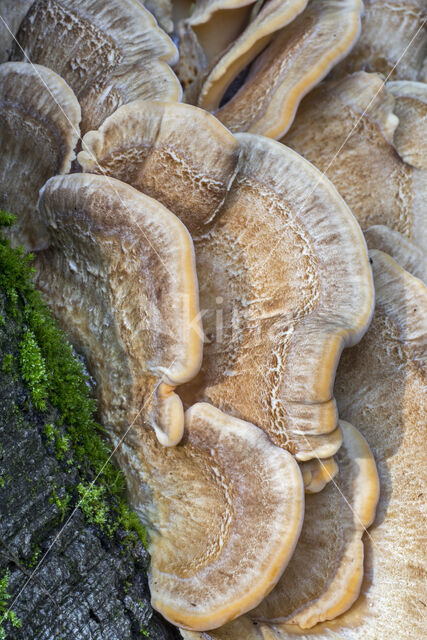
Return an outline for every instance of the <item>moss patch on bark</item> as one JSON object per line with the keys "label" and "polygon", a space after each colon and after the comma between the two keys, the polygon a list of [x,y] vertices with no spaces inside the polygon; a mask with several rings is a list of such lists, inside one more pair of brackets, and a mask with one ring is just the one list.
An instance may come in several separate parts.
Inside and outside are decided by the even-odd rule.
{"label": "moss patch on bark", "polygon": [[[0,612],[3,636],[11,640],[58,640],[131,640],[146,637],[156,640],[173,640],[179,638],[178,632],[151,609],[146,575],[150,558],[145,548],[145,530],[126,502],[124,476],[110,459],[111,448],[102,427],[96,422],[96,406],[92,392],[93,385],[84,365],[59,329],[32,282],[31,256],[15,248],[0,234],[0,513],[0,580],[7,577],[4,607]],[[13,218],[1,213],[0,224],[12,224]]]}

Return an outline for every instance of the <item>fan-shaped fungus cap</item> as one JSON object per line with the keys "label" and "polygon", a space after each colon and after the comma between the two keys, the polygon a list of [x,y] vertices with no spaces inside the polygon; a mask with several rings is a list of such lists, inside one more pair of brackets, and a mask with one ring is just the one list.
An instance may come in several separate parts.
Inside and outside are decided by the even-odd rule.
{"label": "fan-shaped fungus cap", "polygon": [[397,81],[395,82],[388,82],[386,86],[389,93],[393,95],[395,99],[394,111],[400,120],[394,135],[394,144],[399,154],[406,163],[421,169],[427,169],[427,84],[418,82]]}
{"label": "fan-shaped fungus cap", "polygon": [[236,619],[219,628],[203,633],[179,629],[181,636],[184,640],[263,640],[263,638],[258,624],[253,622],[248,616],[244,615]]}
{"label": "fan-shaped fungus cap", "polygon": [[334,458],[332,457],[325,459],[312,459],[306,462],[301,463],[300,467],[302,474],[304,485],[305,493],[317,493],[322,490],[326,485],[329,482],[335,477],[338,472],[338,466]]}
{"label": "fan-shaped fungus cap", "polygon": [[73,151],[79,137],[80,108],[75,96],[69,87],[56,73],[42,66],[22,63],[5,63],[0,66],[0,207],[17,216],[17,222],[9,231],[14,243],[22,244],[29,249],[38,249],[47,243],[47,231],[35,212],[39,191],[49,177],[58,174],[67,173],[75,156]]}
{"label": "fan-shaped fungus cap", "polygon": [[99,130],[86,134],[78,159],[84,171],[96,173],[103,172],[124,181],[161,202],[175,213],[184,223],[192,235],[198,235],[206,230],[208,224],[220,211],[235,174],[240,148],[235,138],[210,114],[190,106],[173,103],[134,101],[116,111]]}
{"label": "fan-shaped fungus cap", "polygon": [[188,88],[200,75],[204,69],[210,67],[215,60],[236,40],[249,22],[255,0],[198,0],[194,3],[179,0],[173,4],[173,15],[179,42],[179,61],[176,68],[178,76],[184,88]]}
{"label": "fan-shaped fungus cap", "polygon": [[173,389],[196,374],[201,363],[202,336],[198,315],[198,295],[192,241],[183,224],[162,205],[119,181],[101,176],[75,174],[50,179],[42,191],[39,203],[40,215],[50,231],[51,246],[37,255],[38,285],[61,324],[67,329],[76,348],[84,354],[99,388],[100,412],[103,422],[124,430],[142,413],[144,420],[153,427],[160,442],[166,445],[177,444],[183,435],[183,407]]}
{"label": "fan-shaped fungus cap", "polygon": [[369,249],[377,249],[388,254],[403,268],[411,274],[419,278],[425,283],[427,283],[427,256],[424,250],[413,243],[396,231],[391,230],[387,227],[382,225],[376,225],[369,228],[364,234]]}
{"label": "fan-shaped fungus cap", "polygon": [[340,413],[357,424],[369,443],[376,461],[380,480],[381,492],[375,521],[365,542],[365,576],[360,597],[349,611],[332,621],[319,624],[307,631],[291,625],[276,625],[268,630],[262,628],[262,637],[271,640],[330,640],[337,637],[352,640],[396,637],[400,640],[411,640],[425,636],[425,616],[422,595],[426,581],[426,568],[423,523],[425,507],[423,497],[427,480],[425,460],[426,423],[425,418],[425,348],[427,337],[427,290],[421,281],[400,268],[394,260],[380,251],[370,251],[376,292],[376,308],[373,322],[359,345],[343,353],[338,369],[335,389]]}
{"label": "fan-shaped fungus cap", "polygon": [[[362,8],[362,0],[313,0],[304,12],[276,35],[271,43],[254,63],[242,88],[222,107],[215,114],[231,131],[246,131],[276,138],[283,136],[291,125],[300,101],[312,88],[326,76],[331,69],[352,47],[360,32],[360,15]],[[335,36],[331,40],[331,32]]]}
{"label": "fan-shaped fungus cap", "polygon": [[295,636],[303,635],[303,630],[315,626],[319,621],[335,618],[348,609],[358,596],[363,574],[364,545],[361,539],[365,530],[373,521],[379,494],[378,477],[374,460],[368,445],[357,429],[348,423],[342,422],[344,441],[338,455],[340,471],[333,483],[329,483],[323,492],[306,496],[304,524],[294,554],[276,586],[259,606],[233,622],[205,635],[198,635],[181,630],[184,640],[258,640],[279,638],[275,631],[286,621],[286,627],[295,630]]}
{"label": "fan-shaped fungus cap", "polygon": [[421,80],[422,69],[427,53],[427,37],[425,23],[427,16],[426,11],[425,0],[363,0],[365,8],[362,18],[362,25],[361,36],[351,52],[334,71],[335,75],[363,70],[369,72],[379,72],[387,76],[391,75],[391,80]]}
{"label": "fan-shaped fungus cap", "polygon": [[379,485],[375,463],[368,445],[357,429],[348,423],[342,421],[343,443],[337,455],[340,472],[336,477],[322,492],[306,496],[306,503],[303,528],[292,559],[275,588],[258,607],[248,614],[252,619],[273,622],[285,622],[298,625],[302,628],[309,628],[321,621],[334,618],[348,609],[358,596],[363,576],[363,543],[361,539],[365,530],[373,521],[379,494]]}
{"label": "fan-shaped fungus cap", "polygon": [[263,432],[255,426],[227,415],[208,404],[200,403],[187,410],[185,418],[185,433],[181,444],[175,448],[162,449],[148,431],[141,431],[137,449],[122,445],[119,449],[119,460],[128,477],[131,499],[142,517],[149,520],[151,562],[149,580],[153,607],[174,623],[192,629],[202,630],[217,627],[257,605],[276,583],[293,553],[301,527],[304,509],[303,487],[298,465],[289,453],[273,445]]}
{"label": "fan-shaped fungus cap", "polygon": [[373,302],[371,275],[364,240],[356,221],[330,182],[298,154],[266,138],[245,134],[234,137],[210,115],[190,105],[140,102],[120,108],[98,131],[86,134],[78,159],[85,170],[96,170],[127,179],[138,189],[149,192],[181,217],[183,209],[195,243],[202,310],[207,337],[201,375],[181,392],[188,404],[207,399],[220,409],[262,427],[279,446],[290,449],[300,460],[332,456],[342,443],[332,391],[336,364],[344,345],[358,341],[369,324]]}
{"label": "fan-shaped fungus cap", "polygon": [[423,523],[424,505],[423,495],[427,481],[425,459],[426,423],[425,418],[425,348],[427,336],[427,290],[421,281],[404,271],[387,255],[379,251],[370,251],[376,292],[376,308],[373,322],[359,345],[344,352],[338,368],[335,389],[340,415],[356,424],[369,443],[376,461],[380,480],[381,492],[376,518],[365,543],[365,580],[362,586],[362,595],[347,613],[334,621],[317,625],[311,632],[299,633],[287,627],[272,637],[277,639],[300,638],[323,640],[339,637],[353,640],[395,637],[404,640],[423,637],[425,626],[424,608],[419,599],[426,583],[426,568]]}
{"label": "fan-shaped fungus cap", "polygon": [[427,172],[415,168],[405,163],[396,152],[393,143],[393,137],[399,120],[393,112],[394,99],[386,90],[382,79],[379,75],[360,72],[343,79],[326,82],[311,93],[301,104],[292,128],[281,141],[300,153],[314,164],[330,178],[358,220],[363,230],[373,225],[382,224],[398,231],[421,246],[427,241],[424,210],[427,191]]}
{"label": "fan-shaped fungus cap", "polygon": [[160,27],[169,34],[172,34],[174,27],[172,17],[172,0],[137,0],[146,7],[151,14],[155,17]]}
{"label": "fan-shaped fungus cap", "polygon": [[[197,79],[197,87],[190,89],[189,95],[197,105],[211,111],[217,109],[228,87],[241,71],[262,51],[272,38],[275,32],[279,30],[292,21],[307,5],[307,0],[271,0],[260,7],[256,4],[254,8],[259,8],[259,12],[254,12],[246,27],[235,39],[208,67],[202,77]],[[194,16],[187,22],[194,23]],[[228,18],[225,14],[224,19]]]}
{"label": "fan-shaped fungus cap", "polygon": [[177,51],[171,40],[157,25],[151,14],[136,0],[71,0],[36,0],[22,22],[17,35],[18,44],[14,46],[13,59],[24,60],[24,52],[31,61],[48,66],[63,77],[76,94],[82,109],[82,132],[95,128],[120,105],[138,98],[172,100],[180,99],[181,90],[177,79],[167,63],[172,64],[177,60]]}
{"label": "fan-shaped fungus cap", "polygon": [[24,17],[35,0],[2,0],[0,10],[1,8],[0,19],[0,63],[6,62],[9,58],[12,50],[12,46],[14,38]]}

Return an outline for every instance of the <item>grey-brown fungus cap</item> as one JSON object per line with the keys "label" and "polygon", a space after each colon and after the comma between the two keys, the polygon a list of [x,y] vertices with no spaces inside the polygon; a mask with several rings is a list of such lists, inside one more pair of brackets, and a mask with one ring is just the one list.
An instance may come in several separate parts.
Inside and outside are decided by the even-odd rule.
{"label": "grey-brown fungus cap", "polygon": [[303,528],[292,559],[275,588],[258,607],[247,614],[254,620],[269,623],[285,622],[297,625],[301,628],[310,628],[322,621],[335,618],[349,609],[359,594],[363,576],[364,545],[362,539],[365,529],[373,523],[379,494],[379,483],[374,459],[366,441],[356,428],[350,424],[342,421],[343,444],[336,456],[339,470],[333,482],[329,482],[323,491],[306,496],[306,503]]}
{"label": "grey-brown fungus cap", "polygon": [[97,383],[100,417],[118,448],[116,458],[128,479],[131,501],[149,529],[151,561],[149,578],[153,606],[171,621],[190,628],[203,629],[222,624],[254,607],[275,585],[293,553],[301,529],[304,507],[303,483],[297,463],[289,453],[273,445],[264,433],[253,425],[226,415],[206,402],[194,405],[183,416],[182,405],[173,388],[195,375],[200,363],[202,339],[198,318],[197,285],[191,239],[183,224],[160,203],[113,178],[88,174],[77,174],[49,179],[40,196],[39,209],[50,233],[51,246],[37,255],[37,283],[75,347],[83,354]]}
{"label": "grey-brown fungus cap", "polygon": [[111,175],[131,185],[161,202],[170,209],[182,220],[193,236],[197,236],[207,229],[210,222],[216,218],[222,207],[235,175],[240,149],[238,142],[219,121],[208,113],[192,106],[148,101],[135,101],[120,108],[97,131],[87,132],[78,159],[84,171]]}
{"label": "grey-brown fungus cap", "polygon": [[371,255],[376,294],[376,308],[372,324],[360,344],[344,352],[338,368],[335,388],[340,414],[346,419],[354,422],[368,441],[377,465],[381,490],[375,519],[365,539],[365,573],[360,596],[348,611],[334,620],[315,625],[312,629],[304,630],[295,625],[279,624],[259,629],[262,640],[334,640],[338,638],[348,640],[383,640],[391,637],[406,640],[425,637],[425,614],[424,599],[426,576],[425,532],[422,524],[425,520],[424,490],[427,481],[425,443],[427,435],[425,389],[427,332],[427,290],[421,281],[405,271],[391,258],[380,251],[372,250]]}
{"label": "grey-brown fungus cap", "polygon": [[33,4],[34,0],[2,0],[0,7],[0,63],[8,61],[13,48],[14,39],[21,23],[31,5]]}
{"label": "grey-brown fungus cap", "polygon": [[203,71],[207,69],[232,45],[249,23],[255,0],[197,0],[193,3],[179,0],[173,3],[173,17],[175,25],[175,30],[178,36],[180,57],[176,70],[184,89],[188,88],[200,75]]}
{"label": "grey-brown fungus cap", "polygon": [[425,222],[425,202],[427,195],[427,170],[419,169],[405,162],[396,151],[394,144],[394,136],[400,122],[394,111],[395,100],[392,94],[387,92],[382,76],[372,73],[358,72],[341,79],[328,81],[311,92],[301,104],[292,127],[282,141],[303,155],[329,177],[356,217],[364,231],[370,226],[381,224],[399,232],[420,246],[427,246],[427,226]]}
{"label": "grey-brown fungus cap", "polygon": [[124,433],[130,424],[141,415],[141,423],[153,427],[160,442],[166,445],[175,445],[181,439],[183,431],[183,406],[173,388],[192,378],[199,370],[202,351],[202,335],[198,313],[198,291],[192,241],[183,224],[161,204],[116,179],[86,174],[74,174],[50,179],[42,191],[39,203],[40,214],[50,233],[50,247],[36,256],[37,283],[60,323],[68,332],[76,349],[85,355],[91,372],[98,384],[100,414],[104,424],[113,425]]}
{"label": "grey-brown fungus cap", "polygon": [[393,95],[395,100],[394,112],[399,117],[399,123],[395,131],[393,140],[397,151],[405,162],[420,169],[427,169],[427,84],[423,82],[394,81],[386,83],[387,91]]}
{"label": "grey-brown fungus cap", "polygon": [[151,559],[149,581],[153,607],[173,623],[190,629],[203,630],[217,627],[255,607],[274,586],[292,556],[301,528],[304,510],[303,484],[297,463],[289,453],[273,445],[264,433],[253,425],[227,415],[207,403],[198,403],[186,411],[184,438],[177,447],[162,448],[149,431],[143,431],[134,439],[133,446],[123,445],[118,449],[118,461],[127,476],[133,505],[148,527]]}
{"label": "grey-brown fungus cap", "polygon": [[425,72],[427,68],[426,60],[427,52],[427,31],[426,27],[427,7],[425,0],[364,0],[364,12],[362,18],[362,29],[360,38],[350,53],[334,71],[336,75],[363,70],[369,72],[378,72],[393,80],[419,80],[426,81]]}
{"label": "grey-brown fungus cap", "polygon": [[340,620],[340,614],[347,612],[358,596],[363,579],[364,544],[362,536],[374,519],[379,493],[378,477],[374,458],[366,441],[353,425],[342,422],[344,441],[338,454],[339,472],[334,481],[319,493],[306,496],[305,513],[302,531],[293,555],[278,584],[260,604],[244,616],[219,629],[200,635],[180,630],[184,640],[276,640],[282,628],[294,630],[290,637],[304,636],[306,629],[314,632],[324,620]]}
{"label": "grey-brown fungus cap", "polygon": [[389,255],[404,269],[412,275],[418,277],[427,285],[427,252],[409,240],[404,236],[398,232],[394,231],[383,225],[374,225],[366,230],[364,235],[369,249],[377,249]]}
{"label": "grey-brown fungus cap", "polygon": [[203,633],[191,631],[181,628],[179,629],[181,636],[184,640],[264,640],[258,624],[252,621],[248,616],[244,615],[219,628]]}
{"label": "grey-brown fungus cap", "polygon": [[[209,18],[206,12],[195,12],[177,26],[180,37],[180,54],[181,58],[178,68],[179,75],[189,67],[187,75],[184,79],[184,85],[189,89],[185,92],[186,100],[211,111],[218,108],[227,89],[236,78],[270,42],[276,32],[292,21],[307,6],[307,0],[273,0],[267,3],[250,3],[226,10],[211,14]],[[193,69],[192,77],[187,52],[187,43],[188,39],[196,39],[200,52],[197,69]],[[234,24],[232,30],[224,33],[224,25],[229,24],[230,16],[234,16]],[[217,35],[219,28],[226,36],[219,48]],[[209,46],[208,37],[215,42],[216,50]]]}
{"label": "grey-brown fungus cap", "polygon": [[371,255],[376,294],[376,307],[373,322],[360,344],[344,352],[338,368],[335,389],[341,416],[355,423],[369,443],[377,465],[381,490],[376,516],[365,540],[365,573],[360,597],[347,612],[331,621],[318,624],[308,631],[294,625],[278,624],[261,629],[262,640],[333,640],[337,638],[348,640],[383,640],[391,637],[406,640],[425,637],[425,610],[423,597],[426,581],[426,556],[424,538],[425,503],[423,497],[427,480],[425,447],[426,435],[426,413],[425,390],[427,327],[427,290],[421,281],[405,271],[391,258],[380,251],[372,250]]}
{"label": "grey-brown fungus cap", "polygon": [[136,0],[35,0],[20,27],[12,56],[13,60],[27,60],[44,65],[56,71],[71,87],[79,100],[82,110],[81,128],[83,133],[100,125],[105,118],[121,105],[137,98],[172,100],[180,99],[181,91],[179,83],[169,65],[177,61],[177,50],[167,34],[160,29],[152,15]]}
{"label": "grey-brown fungus cap", "polygon": [[223,410],[262,427],[277,445],[290,449],[301,462],[315,457],[329,458],[342,443],[332,389],[336,367],[343,345],[357,343],[369,324],[373,302],[371,274],[364,241],[360,228],[331,183],[309,163],[290,149],[265,137],[244,134],[233,136],[211,115],[190,105],[137,102],[118,109],[98,131],[86,134],[78,159],[85,171],[100,171],[125,180],[165,204],[187,223],[195,244],[203,320],[206,337],[201,375],[180,391],[187,405],[206,399]]}
{"label": "grey-brown fungus cap", "polygon": [[68,172],[75,156],[74,150],[80,135],[79,125],[81,114],[77,99],[68,85],[54,72],[42,66],[8,62],[0,64],[0,208],[16,215],[17,221],[9,231],[14,244],[20,244],[31,250],[43,247],[47,242],[46,230],[36,211],[39,190],[51,176]]}
{"label": "grey-brown fungus cap", "polygon": [[[369,443],[376,461],[380,480],[381,492],[376,518],[366,540],[365,575],[361,596],[350,611],[330,625],[325,625],[306,637],[321,640],[339,635],[350,640],[396,637],[400,640],[410,640],[423,637],[425,626],[425,611],[421,602],[426,582],[426,556],[423,525],[425,508],[423,493],[427,481],[425,443],[427,434],[425,388],[427,329],[427,290],[421,281],[405,271],[391,258],[380,251],[372,250],[371,255],[376,295],[376,306],[373,322],[359,345],[344,352],[338,368],[335,389],[340,415],[356,424]],[[291,637],[285,634],[279,639]]]}
{"label": "grey-brown fungus cap", "polygon": [[274,39],[255,61],[243,85],[235,95],[215,113],[218,118],[233,132],[246,131],[276,138],[283,136],[290,127],[301,99],[317,84],[324,78],[335,64],[345,56],[357,40],[360,30],[361,0],[312,0],[305,11],[275,35]]}

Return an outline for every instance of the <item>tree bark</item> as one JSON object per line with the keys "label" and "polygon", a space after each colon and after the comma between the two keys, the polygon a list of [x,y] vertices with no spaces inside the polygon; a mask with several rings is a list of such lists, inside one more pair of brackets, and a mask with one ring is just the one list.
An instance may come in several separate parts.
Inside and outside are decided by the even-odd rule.
{"label": "tree bark", "polygon": [[[14,628],[8,623],[3,623],[8,639],[19,640],[130,640],[147,637],[153,640],[172,640],[180,638],[179,632],[151,609],[146,573],[149,562],[148,553],[140,542],[130,541],[126,531],[118,530],[111,539],[86,520],[79,508],[68,521],[78,500],[76,489],[81,479],[77,468],[68,457],[60,458],[46,437],[44,429],[47,423],[60,424],[60,417],[51,405],[42,413],[35,410],[28,390],[19,374],[19,322],[2,313],[3,323],[0,327],[0,579],[8,569],[10,573],[8,590],[11,596],[8,604],[21,620],[21,628]],[[69,495],[68,512],[61,508]],[[0,291],[0,311],[6,307]],[[61,433],[66,433],[66,426],[61,426]],[[39,567],[37,563],[48,553]]]}

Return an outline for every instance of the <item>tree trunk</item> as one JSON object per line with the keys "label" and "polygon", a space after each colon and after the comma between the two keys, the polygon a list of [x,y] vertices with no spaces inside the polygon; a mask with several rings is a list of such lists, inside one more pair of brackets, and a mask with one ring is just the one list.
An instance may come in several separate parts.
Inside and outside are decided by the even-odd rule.
{"label": "tree trunk", "polygon": [[[11,596],[3,610],[0,595],[0,616],[10,606],[22,622],[19,628],[6,621],[0,624],[9,640],[128,640],[147,637],[153,640],[172,640],[180,637],[179,632],[151,610],[146,572],[150,557],[140,541],[119,529],[110,537],[88,522],[81,510],[77,509],[67,522],[78,499],[76,488],[81,480],[79,469],[68,455],[61,456],[46,436],[46,424],[60,424],[60,416],[51,404],[42,412],[35,410],[30,391],[23,382],[19,366],[19,336],[23,334],[19,322],[5,312],[6,297],[0,292],[0,466],[0,579],[9,573],[8,591]],[[66,434],[66,427],[60,425],[58,434]],[[40,567],[37,562],[50,550]]]}

